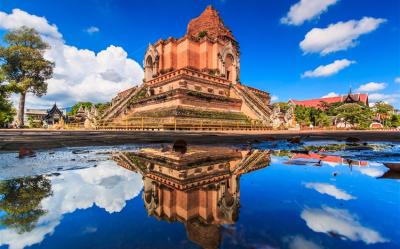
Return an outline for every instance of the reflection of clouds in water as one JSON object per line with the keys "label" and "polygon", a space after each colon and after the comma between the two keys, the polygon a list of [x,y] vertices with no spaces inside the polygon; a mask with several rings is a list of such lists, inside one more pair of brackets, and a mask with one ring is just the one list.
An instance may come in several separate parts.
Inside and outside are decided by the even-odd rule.
{"label": "reflection of clouds in water", "polygon": [[282,162],[288,158],[284,157],[271,156],[271,160],[270,158],[271,163],[278,163]]}
{"label": "reflection of clouds in water", "polygon": [[381,236],[378,232],[369,228],[362,226],[357,219],[346,210],[327,207],[313,209],[311,208],[306,208],[301,212],[301,217],[306,223],[309,228],[315,232],[330,233],[337,234],[353,241],[357,241],[360,240],[368,244],[371,244],[381,242],[386,242],[387,240]]}
{"label": "reflection of clouds in water", "polygon": [[363,168],[358,168],[358,169],[360,172],[361,173],[368,176],[376,178],[374,177],[377,177],[382,176],[384,173],[384,171],[378,168],[374,167],[367,167]]}
{"label": "reflection of clouds in water", "polygon": [[306,239],[299,235],[296,235],[285,239],[288,243],[288,248],[291,249],[322,249],[322,247],[314,242],[310,240],[306,240]]}
{"label": "reflection of clouds in water", "polygon": [[324,161],[322,162],[325,166],[326,165],[333,167],[339,166],[342,165],[342,164],[334,162],[330,162]]}
{"label": "reflection of clouds in water", "polygon": [[89,227],[85,227],[83,230],[83,234],[94,233],[98,230],[97,229],[96,227],[87,226]]}
{"label": "reflection of clouds in water", "polygon": [[343,200],[348,200],[355,199],[355,197],[351,195],[331,184],[323,183],[305,183],[305,186],[310,189],[313,189],[322,194],[326,194],[336,198],[336,199]]}
{"label": "reflection of clouds in water", "polygon": [[[73,171],[65,171],[59,176],[50,177],[52,187],[53,195],[43,200],[41,204],[43,208],[48,211],[45,215],[40,218],[36,227],[30,232],[19,234],[14,229],[6,229],[0,230],[0,245],[9,245],[10,249],[19,249],[41,242],[47,234],[52,234],[54,230],[61,220],[63,215],[68,213],[72,213],[78,209],[86,209],[95,205],[106,210],[108,213],[119,212],[124,208],[126,201],[132,199],[138,195],[142,188],[142,179],[139,174],[126,170],[118,166],[112,161],[100,162],[98,167],[89,168]],[[89,231],[93,232],[93,228]]]}

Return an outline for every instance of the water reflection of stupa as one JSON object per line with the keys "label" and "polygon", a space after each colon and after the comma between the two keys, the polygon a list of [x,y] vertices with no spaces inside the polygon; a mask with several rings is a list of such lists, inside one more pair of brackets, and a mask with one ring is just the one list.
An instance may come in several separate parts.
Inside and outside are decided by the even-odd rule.
{"label": "water reflection of stupa", "polygon": [[123,167],[139,172],[143,175],[144,183],[143,200],[148,214],[162,220],[166,220],[171,222],[178,221],[185,225],[188,238],[204,248],[218,248],[221,237],[221,224],[234,224],[238,217],[240,198],[240,175],[268,166],[270,162],[269,151],[251,150],[241,150],[223,147],[190,147],[187,152],[183,154],[167,149],[159,149],[149,148],[143,149],[138,152],[122,152],[114,155],[114,159]]}

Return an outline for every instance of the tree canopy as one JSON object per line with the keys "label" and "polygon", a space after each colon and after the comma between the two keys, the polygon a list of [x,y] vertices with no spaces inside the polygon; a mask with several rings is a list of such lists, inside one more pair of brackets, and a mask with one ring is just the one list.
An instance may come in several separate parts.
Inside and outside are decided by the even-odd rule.
{"label": "tree canopy", "polygon": [[2,72],[0,70],[0,127],[4,127],[5,125],[10,123],[13,121],[15,113],[15,109],[13,108],[12,104],[9,99],[10,91],[11,93],[10,84],[5,84],[4,79]]}
{"label": "tree canopy", "polygon": [[50,46],[45,42],[44,42],[37,31],[31,28],[22,27],[5,34],[4,39],[4,43],[8,45],[6,47],[0,46],[0,55],[1,69],[3,73],[4,79],[8,83],[11,90],[16,93],[20,94],[20,100],[18,112],[18,123],[23,126],[23,119],[26,94],[30,92],[39,97],[47,93],[47,85],[46,80],[52,78],[54,63],[49,61],[44,58],[44,52]]}
{"label": "tree canopy", "polygon": [[110,106],[110,103],[99,103],[95,104],[91,102],[78,102],[71,107],[71,111],[67,114],[72,116],[76,115],[78,110],[79,110],[80,106],[82,106],[85,108],[89,108],[93,106],[94,105],[97,109],[100,115],[101,114]]}
{"label": "tree canopy", "polygon": [[41,206],[41,201],[52,194],[50,181],[44,176],[34,176],[30,177],[25,177],[2,181],[0,183],[0,209],[6,213],[0,217],[0,224],[7,227],[14,228],[20,233],[29,232],[35,227],[39,218],[47,212]]}
{"label": "tree canopy", "polygon": [[[358,128],[368,128],[373,121],[381,121],[385,127],[396,127],[400,126],[400,115],[396,114],[392,105],[382,102],[378,102],[372,107],[367,106],[362,103],[345,103],[339,102],[331,104],[327,103],[322,103],[320,108],[308,107],[297,105],[294,111],[297,123],[298,123],[302,126],[307,126],[311,125],[322,127],[327,127],[333,125],[335,119],[352,125]],[[285,103],[274,103],[281,107],[285,108]]]}
{"label": "tree canopy", "polygon": [[352,125],[357,125],[362,128],[366,128],[370,125],[373,120],[373,113],[369,107],[360,105],[355,103],[350,103],[348,104],[344,104],[336,108],[337,114],[337,118],[343,120],[343,121]]}

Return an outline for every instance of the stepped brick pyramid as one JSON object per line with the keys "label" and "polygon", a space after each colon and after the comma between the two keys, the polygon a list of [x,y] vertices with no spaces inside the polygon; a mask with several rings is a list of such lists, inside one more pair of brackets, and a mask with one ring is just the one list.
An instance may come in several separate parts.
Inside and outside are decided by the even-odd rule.
{"label": "stepped brick pyramid", "polygon": [[121,166],[129,170],[141,173],[144,185],[142,193],[143,202],[148,214],[160,220],[173,221],[179,221],[185,225],[187,233],[189,239],[196,243],[202,248],[219,248],[221,232],[221,226],[228,224],[233,224],[238,220],[240,201],[240,176],[266,167],[270,164],[270,152],[263,150],[238,150],[233,148],[215,147],[190,146],[186,153],[172,151],[171,148],[147,148],[134,152],[119,152],[113,154],[113,159]]}
{"label": "stepped brick pyramid", "polygon": [[161,39],[155,43],[149,45],[145,54],[143,63],[144,67],[144,79],[142,84],[119,93],[113,100],[111,106],[102,116],[103,123],[111,123],[116,124],[126,122],[139,117],[151,117],[158,118],[181,117],[206,120],[219,120],[240,122],[245,123],[256,122],[268,125],[272,124],[271,116],[270,97],[269,93],[243,85],[240,81],[240,60],[239,45],[232,33],[224,24],[217,11],[209,5],[200,16],[190,21],[188,25],[186,34],[182,38],[176,39],[171,37],[165,40]]}

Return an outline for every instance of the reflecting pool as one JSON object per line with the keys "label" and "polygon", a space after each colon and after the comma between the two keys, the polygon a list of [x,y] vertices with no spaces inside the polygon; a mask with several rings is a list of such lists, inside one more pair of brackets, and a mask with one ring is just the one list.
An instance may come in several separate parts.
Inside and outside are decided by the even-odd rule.
{"label": "reflecting pool", "polygon": [[310,248],[400,248],[400,174],[385,167],[384,162],[400,162],[400,144],[391,143],[349,144],[332,141],[307,142],[295,145],[285,141],[271,141],[249,145],[225,146],[189,146],[184,150],[175,150],[169,145],[138,146],[134,145],[103,147],[66,148],[49,151],[37,151],[34,157],[18,158],[16,153],[0,153],[0,248],[20,249],[25,248],[253,248]]}

